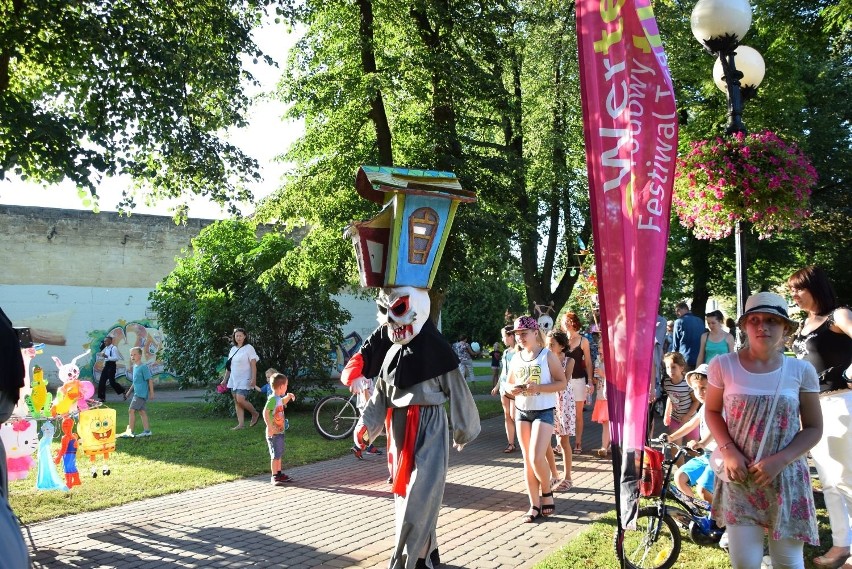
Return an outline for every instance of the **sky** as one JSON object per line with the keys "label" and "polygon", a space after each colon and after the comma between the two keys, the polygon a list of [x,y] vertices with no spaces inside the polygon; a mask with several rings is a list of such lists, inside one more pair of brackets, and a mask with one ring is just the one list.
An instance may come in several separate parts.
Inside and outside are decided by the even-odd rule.
{"label": "sky", "polygon": [[[282,120],[286,107],[283,103],[257,99],[249,111],[247,128],[230,130],[226,137],[259,163],[263,180],[251,187],[256,201],[275,190],[288,165],[276,161],[276,156],[283,154],[292,142],[305,131],[302,123]],[[36,206],[75,209],[91,209],[82,203],[75,185],[69,182],[48,186],[19,180],[10,174],[8,180],[0,181],[0,204]],[[263,27],[254,32],[254,39],[261,49],[279,64],[278,68],[262,64],[253,64],[247,59],[247,66],[261,83],[260,89],[251,88],[247,93],[255,95],[270,91],[274,88],[286,60],[288,51],[299,37],[298,33],[288,31],[284,24],[275,25],[269,18]],[[123,190],[130,186],[126,177],[106,178],[98,188],[100,211],[115,211]],[[198,198],[190,202],[189,216],[195,218],[221,219],[229,216],[215,203]],[[138,200],[133,213],[171,215],[168,209],[178,201],[161,201],[151,208]],[[241,204],[240,208],[244,215],[253,212],[253,204]]]}

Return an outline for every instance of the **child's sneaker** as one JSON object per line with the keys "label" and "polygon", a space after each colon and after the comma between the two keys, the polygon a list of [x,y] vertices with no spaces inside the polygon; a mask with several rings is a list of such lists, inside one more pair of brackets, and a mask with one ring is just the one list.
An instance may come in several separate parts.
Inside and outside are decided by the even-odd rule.
{"label": "child's sneaker", "polygon": [[118,435],[117,434],[117,438],[134,438],[135,436],[128,426],[128,428],[122,434]]}
{"label": "child's sneaker", "polygon": [[366,453],[374,455],[379,455],[379,456],[383,454],[381,450],[377,448],[372,444],[370,444],[366,449]]}
{"label": "child's sneaker", "polygon": [[144,430],[136,437],[148,437],[152,436],[152,432],[149,430]]}
{"label": "child's sneaker", "polygon": [[362,450],[358,445],[354,445],[351,447],[351,451],[357,459],[361,460],[363,459]]}
{"label": "child's sneaker", "polygon": [[284,473],[280,473],[273,477],[273,484],[277,486],[283,486],[288,483],[293,482],[293,479]]}

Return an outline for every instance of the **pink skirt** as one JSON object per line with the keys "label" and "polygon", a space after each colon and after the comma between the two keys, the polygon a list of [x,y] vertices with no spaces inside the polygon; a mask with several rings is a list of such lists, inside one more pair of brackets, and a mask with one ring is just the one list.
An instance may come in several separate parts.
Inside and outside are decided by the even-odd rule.
{"label": "pink skirt", "polygon": [[607,402],[607,400],[598,398],[595,403],[591,417],[592,422],[604,423],[609,421]]}

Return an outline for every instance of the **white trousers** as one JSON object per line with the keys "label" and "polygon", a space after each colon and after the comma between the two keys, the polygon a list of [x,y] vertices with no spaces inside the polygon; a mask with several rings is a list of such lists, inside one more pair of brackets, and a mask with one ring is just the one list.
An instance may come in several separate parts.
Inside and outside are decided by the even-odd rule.
{"label": "white trousers", "polygon": [[811,452],[823,490],[824,498],[829,516],[833,545],[839,547],[848,547],[852,545],[852,432],[852,390],[820,397],[823,421],[823,435]]}
{"label": "white trousers", "polygon": [[[751,525],[728,525],[726,529],[729,541],[729,553],[732,569],[760,569],[764,550],[764,538],[766,531],[763,527]],[[769,540],[769,550],[773,569],[804,569],[803,552],[804,541],[787,538],[779,540]]]}

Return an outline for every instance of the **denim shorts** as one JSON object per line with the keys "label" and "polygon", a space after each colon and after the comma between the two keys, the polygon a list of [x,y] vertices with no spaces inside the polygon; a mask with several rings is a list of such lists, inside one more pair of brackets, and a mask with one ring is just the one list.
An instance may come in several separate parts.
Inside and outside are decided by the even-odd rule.
{"label": "denim shorts", "polygon": [[234,389],[232,390],[235,395],[241,395],[246,398],[248,398],[251,391],[250,389]]}
{"label": "denim shorts", "polygon": [[267,438],[268,446],[271,458],[275,460],[282,458],[285,450],[285,436],[282,432],[281,434],[277,434]]}
{"label": "denim shorts", "polygon": [[550,409],[538,410],[533,410],[525,411],[520,409],[516,409],[516,422],[528,422],[532,423],[538,421],[554,426],[555,423],[554,418],[554,408],[548,408]]}

